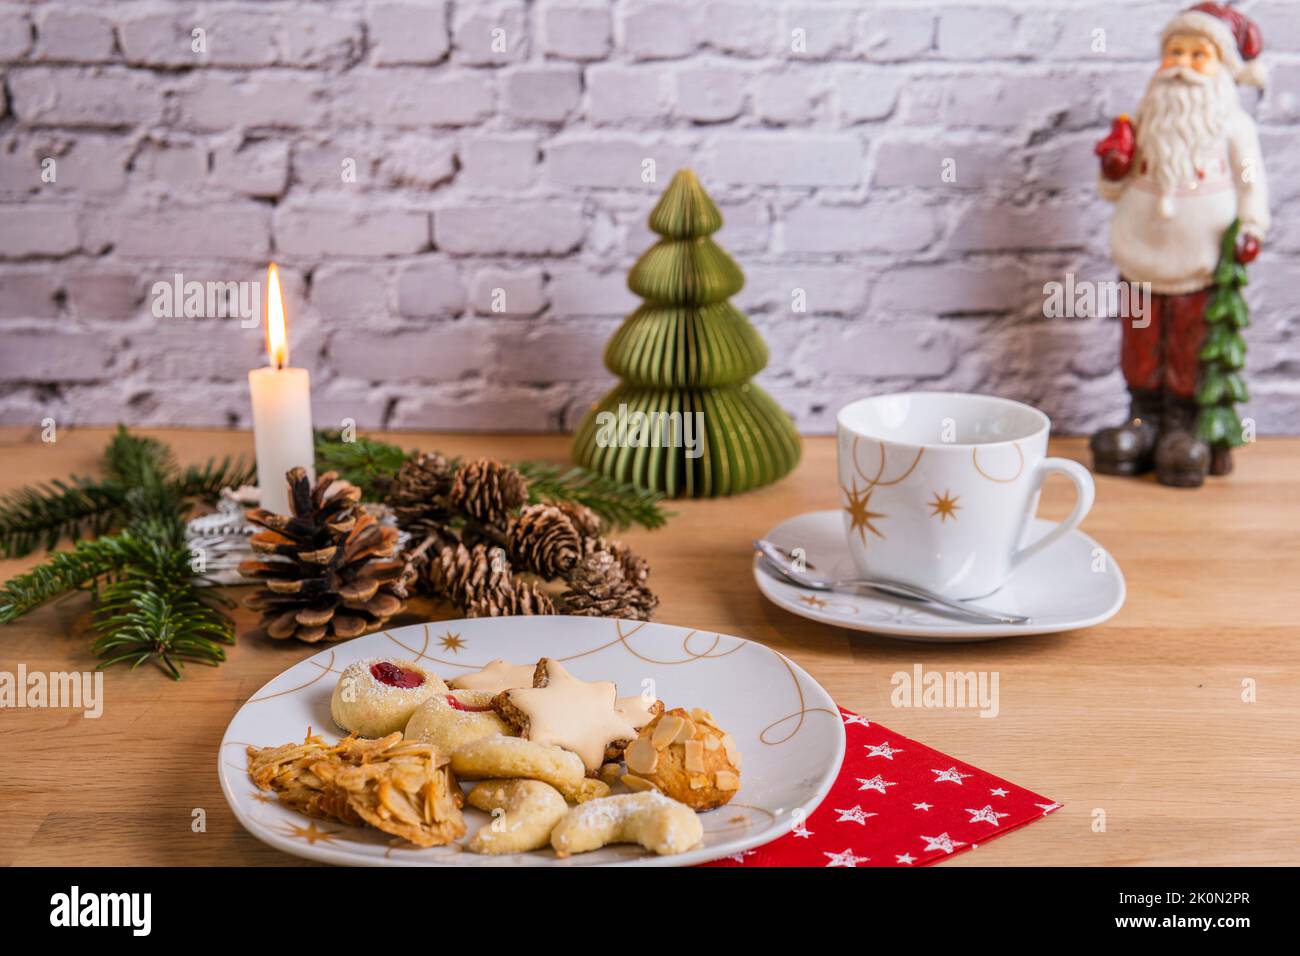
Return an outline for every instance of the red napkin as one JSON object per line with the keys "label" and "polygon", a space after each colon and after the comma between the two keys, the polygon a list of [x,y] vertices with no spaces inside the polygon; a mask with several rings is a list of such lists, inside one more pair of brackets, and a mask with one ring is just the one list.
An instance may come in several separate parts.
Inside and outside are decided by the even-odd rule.
{"label": "red napkin", "polygon": [[824,801],[788,834],[768,844],[702,865],[709,866],[921,866],[969,850],[1058,810],[1063,805],[951,757],[841,708],[846,731],[846,755],[838,777]]}

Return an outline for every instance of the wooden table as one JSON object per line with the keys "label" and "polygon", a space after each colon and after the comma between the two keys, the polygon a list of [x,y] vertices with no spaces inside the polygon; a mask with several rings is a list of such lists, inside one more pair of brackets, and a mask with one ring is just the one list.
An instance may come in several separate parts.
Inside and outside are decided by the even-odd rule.
{"label": "wooden table", "polygon": [[[1266,440],[1239,453],[1237,472],[1198,491],[1167,490],[1151,481],[1098,477],[1097,503],[1083,527],[1107,547],[1128,576],[1128,603],[1113,620],[1092,630],[979,644],[921,645],[818,625],[775,608],[758,595],[750,575],[749,540],[793,513],[836,506],[833,440],[812,437],[798,472],[777,485],[738,498],[673,504],[677,515],[660,532],[633,531],[624,537],[648,558],[662,603],[657,620],[756,638],[795,658],[842,703],[898,731],[1064,803],[1063,811],[947,864],[1295,864],[1300,837],[1296,792],[1300,784],[1300,494],[1300,440]],[[237,824],[220,793],[215,770],[217,746],[234,711],[265,681],[316,650],[248,635],[219,669],[191,666],[179,684],[151,669],[107,671],[103,717],[91,720],[72,710],[0,710],[0,863],[208,865],[297,863],[257,841]],[[83,670],[90,668],[87,597],[75,596],[0,630],[0,669]],[[0,428],[0,490],[95,468],[107,429],[63,430],[56,444],[42,444],[34,432]],[[933,671],[995,670],[1000,673],[1001,713],[983,720],[975,710],[893,709],[889,676],[918,663]],[[461,454],[564,459],[568,440],[557,436],[530,437],[402,434],[400,444]],[[160,430],[184,463],[252,449],[247,432]],[[1044,494],[1043,515],[1063,518],[1073,494],[1065,482],[1050,482]],[[1082,439],[1054,441],[1053,454],[1087,460]],[[445,615],[431,605],[418,605],[401,623]],[[0,561],[0,578],[7,578],[35,561]],[[197,809],[206,810],[206,833],[191,829]],[[1246,681],[1255,682],[1257,701],[1242,701]],[[240,634],[252,629],[252,616],[239,612]]]}

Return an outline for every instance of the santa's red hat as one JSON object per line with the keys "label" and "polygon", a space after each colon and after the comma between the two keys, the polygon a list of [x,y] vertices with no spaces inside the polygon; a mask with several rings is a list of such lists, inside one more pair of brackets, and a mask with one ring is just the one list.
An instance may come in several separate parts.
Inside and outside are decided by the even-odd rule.
{"label": "santa's red hat", "polygon": [[1205,2],[1196,4],[1173,19],[1164,30],[1161,40],[1161,47],[1174,34],[1193,34],[1206,37],[1217,46],[1222,61],[1236,82],[1263,87],[1266,80],[1266,69],[1257,58],[1262,49],[1262,38],[1258,25],[1243,13],[1223,3]]}

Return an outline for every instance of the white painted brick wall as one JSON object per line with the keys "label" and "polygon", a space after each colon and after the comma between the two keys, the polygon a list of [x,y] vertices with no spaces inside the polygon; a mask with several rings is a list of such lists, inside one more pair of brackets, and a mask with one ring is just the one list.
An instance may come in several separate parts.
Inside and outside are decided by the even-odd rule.
{"label": "white painted brick wall", "polygon": [[[1183,3],[1085,0],[892,0],[280,0],[229,2],[0,0],[0,422],[249,424],[244,372],[260,359],[261,334],[229,319],[154,319],[149,288],[179,273],[193,280],[257,281],[272,256],[283,265],[295,363],[311,368],[318,422],[355,418],[364,427],[545,430],[569,428],[612,380],[599,361],[606,340],[637,301],[625,287],[626,269],[652,240],[644,217],[676,167],[696,167],[728,220],[720,236],[750,280],[736,299],[769,341],[773,360],[760,379],[810,432],[829,430],[837,405],[862,393],[908,387],[980,389],[1041,403],[1064,431],[1085,431],[1118,415],[1124,402],[1113,322],[1043,318],[1042,284],[1065,277],[1111,279],[1105,239],[1109,210],[1094,197],[1092,145],[1112,115],[1136,105],[1162,24]],[[1253,0],[1242,5],[1261,22],[1274,83],[1256,108],[1272,185],[1276,231],[1251,276],[1251,413],[1265,432],[1300,432],[1300,9],[1293,0]],[[1106,31],[1106,53],[1091,51],[1096,28]],[[957,162],[956,182],[940,178],[947,159]],[[657,181],[643,182],[644,161],[655,161]]]}

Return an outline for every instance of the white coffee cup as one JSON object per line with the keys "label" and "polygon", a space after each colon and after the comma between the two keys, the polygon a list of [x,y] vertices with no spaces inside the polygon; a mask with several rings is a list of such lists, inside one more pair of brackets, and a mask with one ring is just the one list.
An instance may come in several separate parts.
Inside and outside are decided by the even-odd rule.
{"label": "white coffee cup", "polygon": [[[851,555],[861,575],[915,584],[956,600],[983,597],[999,589],[1018,566],[1077,528],[1094,501],[1094,481],[1085,467],[1068,459],[1045,457],[1051,420],[1041,411],[1016,401],[974,393],[912,392],[862,398],[843,407],[837,415],[840,502]],[[1037,509],[1042,482],[1053,473],[1072,479],[1078,495],[1070,516],[1033,542],[1025,545],[1026,532]]]}

